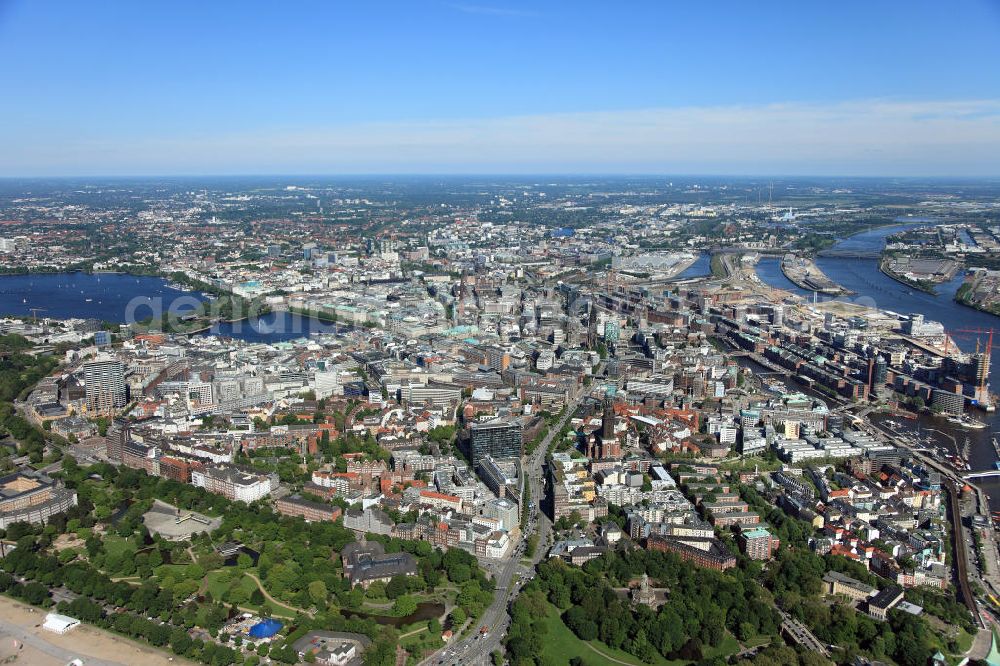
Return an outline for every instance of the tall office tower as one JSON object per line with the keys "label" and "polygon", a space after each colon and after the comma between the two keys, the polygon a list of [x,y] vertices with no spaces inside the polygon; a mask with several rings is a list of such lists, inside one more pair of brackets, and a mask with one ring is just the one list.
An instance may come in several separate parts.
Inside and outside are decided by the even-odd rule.
{"label": "tall office tower", "polygon": [[127,391],[124,376],[124,365],[116,359],[109,357],[99,358],[84,365],[84,375],[87,407],[90,412],[107,415],[125,406],[127,402]]}
{"label": "tall office tower", "polygon": [[610,344],[617,344],[620,338],[621,332],[620,322],[616,320],[610,320],[605,322],[604,329],[604,339]]}
{"label": "tall office tower", "polygon": [[473,468],[477,468],[487,455],[495,459],[514,458],[521,456],[522,444],[521,422],[505,419],[496,419],[482,423],[473,423],[470,427],[470,458]]}
{"label": "tall office tower", "polygon": [[879,355],[874,359],[870,360],[871,366],[870,370],[871,374],[870,386],[869,387],[871,394],[876,397],[882,395],[887,389],[886,384],[888,377],[888,364],[884,356]]}
{"label": "tall office tower", "polygon": [[108,429],[106,435],[106,454],[109,459],[115,461],[121,461],[123,458],[124,449],[130,438],[129,424],[122,419],[115,419]]}
{"label": "tall office tower", "polygon": [[783,321],[784,307],[781,305],[775,305],[773,309],[773,313],[772,322],[775,327],[783,327]]}

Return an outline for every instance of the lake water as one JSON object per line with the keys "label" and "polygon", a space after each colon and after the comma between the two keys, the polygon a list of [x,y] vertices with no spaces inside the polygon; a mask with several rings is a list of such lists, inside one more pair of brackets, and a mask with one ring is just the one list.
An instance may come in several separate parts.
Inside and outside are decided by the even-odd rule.
{"label": "lake water", "polygon": [[174,289],[163,278],[110,273],[93,274],[79,273],[62,273],[58,274],[0,275],[0,315],[31,315],[36,307],[38,316],[62,319],[73,318],[92,318],[117,323],[125,323],[130,315],[139,320],[150,317],[154,307],[162,307],[164,312],[183,312],[196,306],[203,298],[200,294]]}
{"label": "lake water", "polygon": [[[50,317],[59,319],[90,318],[116,323],[127,323],[147,319],[155,313],[189,311],[205,299],[200,293],[176,289],[168,285],[168,281],[159,277],[112,274],[63,273],[57,274],[0,275],[0,315],[32,316],[35,307],[39,317]],[[287,312],[273,312],[259,318],[217,324],[203,334],[234,338],[252,342],[275,342],[307,337],[311,334],[336,330],[334,326],[315,319]]]}
{"label": "lake water", "polygon": [[216,324],[204,334],[244,340],[250,342],[271,342],[284,341],[307,337],[312,334],[338,331],[337,325],[323,322],[317,319],[283,311],[269,313],[258,318]]}

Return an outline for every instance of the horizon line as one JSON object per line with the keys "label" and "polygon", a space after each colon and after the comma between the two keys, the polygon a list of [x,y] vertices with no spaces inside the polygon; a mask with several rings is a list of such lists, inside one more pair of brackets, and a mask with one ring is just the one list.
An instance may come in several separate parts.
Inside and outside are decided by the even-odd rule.
{"label": "horizon line", "polygon": [[901,175],[887,174],[877,175],[851,174],[847,173],[830,175],[803,173],[799,174],[781,173],[709,173],[687,172],[617,172],[583,171],[521,172],[488,171],[463,173],[442,171],[442,172],[286,172],[150,173],[131,174],[115,173],[100,174],[0,175],[0,181],[23,180],[116,179],[201,178],[454,178],[533,178],[538,177],[585,178],[751,178],[831,180],[836,179],[881,180],[920,180],[981,181],[1000,180],[1000,173],[988,175],[949,175],[939,174]]}

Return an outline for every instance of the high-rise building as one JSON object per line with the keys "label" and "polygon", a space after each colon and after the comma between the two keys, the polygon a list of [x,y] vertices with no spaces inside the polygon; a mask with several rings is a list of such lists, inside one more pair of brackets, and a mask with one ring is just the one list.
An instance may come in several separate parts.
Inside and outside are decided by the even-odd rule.
{"label": "high-rise building", "polygon": [[106,454],[109,459],[115,461],[122,461],[125,448],[130,438],[130,431],[128,423],[122,419],[115,419],[108,429],[106,435]]}
{"label": "high-rise building", "polygon": [[975,382],[976,386],[984,386],[988,381],[990,369],[990,353],[981,352],[974,355],[972,362]]}
{"label": "high-rise building", "polygon": [[773,311],[772,322],[775,327],[783,327],[783,322],[784,308],[781,304],[773,306]]}
{"label": "high-rise building", "polygon": [[477,468],[487,455],[495,459],[513,458],[521,456],[522,438],[521,423],[515,420],[497,419],[482,423],[473,423],[470,427],[469,450],[470,458],[473,468]]}
{"label": "high-rise building", "polygon": [[604,327],[604,338],[608,343],[615,344],[620,340],[620,323],[615,320],[610,320],[605,322]]}
{"label": "high-rise building", "polygon": [[872,377],[870,389],[874,394],[879,395],[886,390],[886,384],[888,377],[888,364],[884,356],[879,355],[873,362]]}
{"label": "high-rise building", "polygon": [[484,506],[483,511],[483,515],[500,521],[502,528],[506,530],[511,531],[518,527],[520,523],[520,511],[517,504],[505,498],[498,498],[487,501]]}
{"label": "high-rise building", "polygon": [[89,411],[98,414],[112,414],[127,404],[127,390],[124,377],[124,365],[116,359],[106,356],[84,364],[84,376],[87,407]]}
{"label": "high-rise building", "polygon": [[575,317],[570,317],[567,322],[566,333],[566,343],[569,348],[576,348],[580,346],[581,324]]}

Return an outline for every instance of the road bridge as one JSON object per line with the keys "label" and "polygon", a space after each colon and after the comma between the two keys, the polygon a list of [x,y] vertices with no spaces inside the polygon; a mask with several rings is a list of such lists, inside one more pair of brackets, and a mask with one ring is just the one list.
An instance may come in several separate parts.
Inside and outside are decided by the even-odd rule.
{"label": "road bridge", "polygon": [[714,247],[707,250],[712,253],[727,254],[756,254],[766,256],[783,256],[790,251],[786,248],[759,248],[737,247],[725,247]]}
{"label": "road bridge", "polygon": [[841,250],[831,249],[820,251],[817,256],[824,257],[830,257],[854,259],[879,259],[882,253],[878,251]]}
{"label": "road bridge", "polygon": [[964,475],[963,476],[964,480],[969,480],[991,478],[995,478],[1000,477],[1000,470],[991,470],[987,471],[976,472]]}

